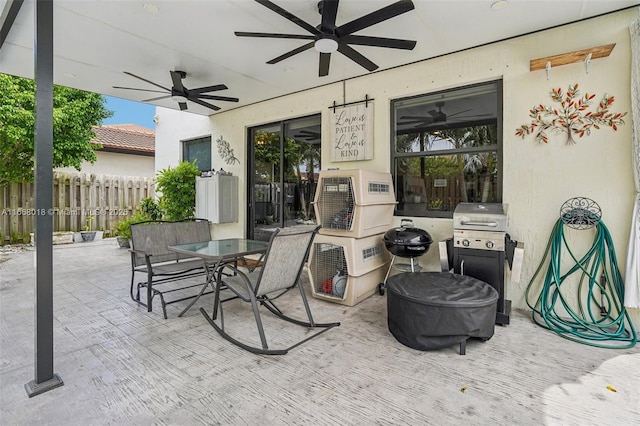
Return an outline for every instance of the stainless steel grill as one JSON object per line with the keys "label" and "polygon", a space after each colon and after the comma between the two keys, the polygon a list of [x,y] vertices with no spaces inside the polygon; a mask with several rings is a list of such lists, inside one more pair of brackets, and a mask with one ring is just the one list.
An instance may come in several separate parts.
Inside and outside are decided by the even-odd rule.
{"label": "stainless steel grill", "polygon": [[453,215],[454,239],[453,243],[454,247],[484,250],[501,251],[505,251],[505,241],[508,223],[507,213],[507,209],[505,205],[494,203],[460,203],[456,208]]}
{"label": "stainless steel grill", "polygon": [[506,205],[494,203],[460,203],[456,208],[453,215],[454,234],[453,239],[453,266],[454,272],[476,278],[493,286],[499,294],[496,317],[496,324],[504,325],[509,323],[510,307],[510,300],[505,300],[504,287],[504,273],[505,253],[508,237],[507,232],[508,222]]}

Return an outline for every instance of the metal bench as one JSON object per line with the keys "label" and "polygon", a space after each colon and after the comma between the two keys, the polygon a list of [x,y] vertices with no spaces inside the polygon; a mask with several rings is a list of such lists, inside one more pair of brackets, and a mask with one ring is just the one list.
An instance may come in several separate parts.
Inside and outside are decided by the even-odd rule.
{"label": "metal bench", "polygon": [[[194,218],[175,222],[163,221],[152,221],[136,223],[131,225],[131,266],[132,274],[130,290],[131,299],[143,306],[147,307],[147,312],[152,312],[152,304],[154,296],[159,296],[163,311],[164,318],[167,319],[166,305],[186,300],[197,296],[199,292],[194,290],[193,294],[185,296],[183,291],[194,287],[201,288],[206,279],[204,264],[202,258],[191,258],[168,250],[168,246],[209,241],[211,237],[208,220]],[[204,279],[200,282],[195,283],[191,280],[183,285],[170,284],[201,275]],[[165,294],[180,291],[184,295],[169,301],[165,299]],[[147,278],[134,285],[136,274],[143,274]],[[142,288],[146,288],[146,300],[141,300],[141,292]]]}

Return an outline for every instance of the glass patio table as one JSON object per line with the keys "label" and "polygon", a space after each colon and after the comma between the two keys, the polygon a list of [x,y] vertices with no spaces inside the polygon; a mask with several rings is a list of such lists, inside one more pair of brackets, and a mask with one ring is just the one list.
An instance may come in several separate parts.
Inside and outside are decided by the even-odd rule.
{"label": "glass patio table", "polygon": [[256,264],[257,265],[266,252],[268,247],[268,242],[256,240],[233,238],[231,239],[213,240],[205,242],[169,246],[168,249],[175,252],[193,257],[198,257],[202,258],[205,266],[207,278],[200,292],[182,312],[178,316],[180,317],[190,309],[205,292],[208,286],[215,290],[217,283],[215,281],[215,274],[219,267],[227,263],[236,261],[248,255],[257,254],[262,255]]}

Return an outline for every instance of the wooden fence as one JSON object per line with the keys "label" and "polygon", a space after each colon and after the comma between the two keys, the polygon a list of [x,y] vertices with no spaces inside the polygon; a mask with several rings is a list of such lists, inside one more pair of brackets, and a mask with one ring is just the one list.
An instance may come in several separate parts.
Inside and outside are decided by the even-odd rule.
{"label": "wooden fence", "polygon": [[152,178],[87,174],[83,173],[54,172],[53,187],[53,210],[46,212],[35,212],[34,183],[13,183],[0,188],[0,244],[7,242],[18,242],[35,230],[35,214],[45,214],[53,217],[53,231],[81,231],[88,225],[93,230],[112,231],[118,222],[136,213],[142,199],[154,196],[154,184]]}
{"label": "wooden fence", "polygon": [[[498,202],[494,199],[497,193],[497,179],[488,177],[483,174],[465,175],[464,188],[461,182],[462,177],[455,175],[444,176],[439,178],[433,178],[429,176],[424,178],[426,191],[426,197],[429,208],[436,210],[441,209],[453,211],[459,202]],[[443,181],[447,181],[445,185],[442,184]]]}

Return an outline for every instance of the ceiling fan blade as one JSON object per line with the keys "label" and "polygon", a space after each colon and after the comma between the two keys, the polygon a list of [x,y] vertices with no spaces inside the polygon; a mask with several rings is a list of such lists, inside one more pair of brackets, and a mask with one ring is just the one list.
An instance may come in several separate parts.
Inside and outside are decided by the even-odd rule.
{"label": "ceiling fan blade", "polygon": [[189,99],[192,100],[192,98],[200,99],[215,100],[231,102],[237,102],[240,100],[237,98],[212,95],[204,95],[192,96],[191,91],[190,91],[189,95]]}
{"label": "ceiling fan blade", "polygon": [[411,50],[415,47],[417,41],[408,40],[377,37],[366,36],[348,35],[341,38],[341,41],[350,44],[390,48],[398,49]]}
{"label": "ceiling fan blade", "polygon": [[337,14],[339,0],[322,0],[321,3],[322,18],[321,25],[321,31],[326,31],[330,32],[334,31]]}
{"label": "ceiling fan blade", "polygon": [[377,65],[344,43],[339,43],[338,51],[363,67],[369,71],[375,71],[378,67]]}
{"label": "ceiling fan blade", "polygon": [[266,63],[270,64],[274,64],[279,62],[290,57],[307,50],[313,47],[315,42],[311,42],[284,54],[271,60]]}
{"label": "ceiling fan blade", "polygon": [[187,106],[186,102],[179,102],[178,104],[181,112],[182,111],[189,109],[187,107]]}
{"label": "ceiling fan blade", "polygon": [[412,10],[414,9],[414,3],[410,0],[401,0],[397,2],[366,15],[338,27],[335,32],[338,37],[342,37],[353,33],[376,24]]}
{"label": "ceiling fan blade", "polygon": [[329,72],[330,60],[331,54],[329,53],[320,53],[319,56],[319,77],[327,76]]}
{"label": "ceiling fan blade", "polygon": [[191,101],[202,106],[212,109],[216,111],[221,109],[221,108],[217,106],[201,100],[196,98],[191,99],[189,100]]}
{"label": "ceiling fan blade", "polygon": [[174,89],[180,92],[184,92],[186,90],[185,89],[182,83],[182,79],[186,77],[186,73],[181,71],[170,71],[170,73],[173,85],[173,89]]}
{"label": "ceiling fan blade", "polygon": [[132,73],[125,71],[124,72],[124,73],[138,79],[146,82],[150,84],[165,90],[166,91],[170,92],[171,90],[165,87],[146,79],[138,76]]}
{"label": "ceiling fan blade", "polygon": [[250,32],[242,32],[236,31],[234,35],[241,37],[248,37],[269,38],[292,39],[298,39],[313,40],[316,38],[312,35],[285,34],[277,33],[272,33]]}
{"label": "ceiling fan blade", "polygon": [[147,89],[143,89],[126,87],[116,86],[112,86],[112,88],[117,89],[133,90],[140,91],[156,93],[166,93],[166,92],[154,90]]}
{"label": "ceiling fan blade", "polygon": [[264,6],[278,14],[309,32],[315,35],[321,33],[316,28],[296,16],[285,10],[268,0],[257,0],[255,1]]}
{"label": "ceiling fan blade", "polygon": [[152,102],[158,100],[166,99],[171,97],[171,95],[166,95],[164,96],[158,97],[142,100],[142,102]]}
{"label": "ceiling fan blade", "polygon": [[484,114],[479,114],[467,115],[459,117],[455,117],[455,119],[466,119],[480,117],[489,117],[494,116],[494,114],[488,113]]}
{"label": "ceiling fan blade", "polygon": [[431,119],[415,119],[411,120],[408,120],[400,122],[398,123],[402,125],[411,124],[419,124],[417,123],[424,124],[430,124],[434,121]]}
{"label": "ceiling fan blade", "polygon": [[222,84],[217,84],[219,85],[215,85],[203,87],[192,89],[189,90],[189,94],[192,95],[198,95],[202,93],[204,93],[223,90],[227,90],[228,88],[226,85]]}
{"label": "ceiling fan blade", "polygon": [[447,117],[450,118],[455,116],[472,110],[473,109],[468,109],[460,111],[452,114],[448,114]]}

